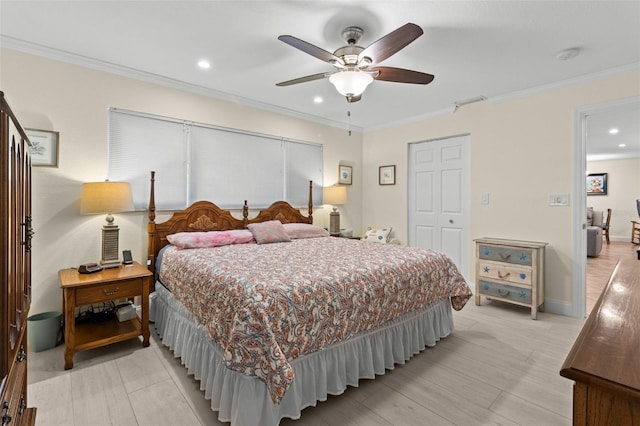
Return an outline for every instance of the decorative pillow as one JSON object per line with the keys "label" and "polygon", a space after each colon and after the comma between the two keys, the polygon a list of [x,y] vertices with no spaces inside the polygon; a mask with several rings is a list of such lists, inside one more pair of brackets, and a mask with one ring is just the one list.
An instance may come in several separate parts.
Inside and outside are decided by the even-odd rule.
{"label": "decorative pillow", "polygon": [[283,225],[285,230],[290,239],[314,238],[315,237],[327,237],[331,234],[325,229],[311,224],[301,223],[288,223]]}
{"label": "decorative pillow", "polygon": [[374,228],[368,227],[363,240],[368,241],[382,243],[387,243],[389,238],[392,228]]}
{"label": "decorative pillow", "polygon": [[281,222],[276,220],[261,223],[249,224],[248,227],[252,234],[258,244],[264,244],[282,242],[289,242],[291,241]]}
{"label": "decorative pillow", "polygon": [[168,235],[166,239],[180,249],[205,248],[217,247],[226,245],[246,243],[253,241],[253,235],[248,230],[231,230],[227,231],[193,232],[185,232]]}

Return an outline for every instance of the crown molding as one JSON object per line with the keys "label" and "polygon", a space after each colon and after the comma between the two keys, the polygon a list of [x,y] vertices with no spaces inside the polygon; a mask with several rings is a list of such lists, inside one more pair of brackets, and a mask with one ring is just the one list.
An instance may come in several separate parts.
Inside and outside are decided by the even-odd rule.
{"label": "crown molding", "polygon": [[522,90],[490,97],[492,103],[499,103],[522,98],[549,91],[556,90],[594,81],[600,80],[629,72],[640,70],[640,62],[638,62],[618,67],[612,68],[597,72],[559,81]]}
{"label": "crown molding", "polygon": [[[0,47],[51,59],[146,82],[170,88],[242,105],[336,128],[363,133],[406,125],[441,116],[454,113],[454,106],[399,120],[375,126],[362,127],[320,117],[239,96],[150,73],[81,55],[76,54],[7,36],[0,34]],[[494,96],[486,96],[491,103],[500,103],[522,98],[549,91],[568,87],[587,82],[599,80],[628,72],[640,70],[640,62],[626,65],[530,88]]]}
{"label": "crown molding", "polygon": [[157,85],[246,106],[336,128],[363,133],[362,127],[320,117],[262,102],[201,86],[188,83],[178,80],[104,61],[82,55],[80,55],[7,36],[0,34],[0,47],[79,66]]}
{"label": "crown molding", "polygon": [[[601,71],[596,73],[588,74],[547,84],[495,96],[486,96],[491,103],[500,103],[527,97],[537,94],[569,87],[588,82],[600,80],[617,75],[640,70],[640,62]],[[445,115],[455,113],[455,104],[451,108],[447,108],[408,118],[375,126],[371,126],[364,129],[365,134],[372,131],[415,123],[420,121]]]}

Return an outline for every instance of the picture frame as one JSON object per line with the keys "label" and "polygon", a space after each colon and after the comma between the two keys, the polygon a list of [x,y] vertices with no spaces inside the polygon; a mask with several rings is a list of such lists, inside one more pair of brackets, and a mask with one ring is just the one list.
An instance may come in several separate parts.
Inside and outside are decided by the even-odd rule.
{"label": "picture frame", "polygon": [[26,128],[25,131],[31,143],[30,152],[32,164],[34,166],[45,167],[58,167],[59,151],[59,133],[60,132]]}
{"label": "picture frame", "polygon": [[395,165],[388,165],[384,166],[379,166],[379,185],[395,185]]}
{"label": "picture frame", "polygon": [[607,195],[608,191],[608,184],[607,180],[608,174],[606,173],[593,173],[587,175],[586,180],[586,191],[587,195]]}
{"label": "picture frame", "polygon": [[352,168],[351,166],[343,165],[339,165],[339,178],[338,183],[344,185],[352,185]]}

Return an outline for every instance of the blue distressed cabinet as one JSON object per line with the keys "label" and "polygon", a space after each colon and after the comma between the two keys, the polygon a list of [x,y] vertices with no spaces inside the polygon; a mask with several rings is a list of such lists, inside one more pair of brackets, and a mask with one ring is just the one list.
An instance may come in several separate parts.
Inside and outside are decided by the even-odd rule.
{"label": "blue distressed cabinet", "polygon": [[474,240],[476,244],[476,286],[475,299],[476,305],[480,305],[482,296],[487,298],[524,306],[530,307],[532,319],[537,319],[537,311],[544,302],[544,266],[546,242],[540,242],[513,240],[493,238],[482,238]]}

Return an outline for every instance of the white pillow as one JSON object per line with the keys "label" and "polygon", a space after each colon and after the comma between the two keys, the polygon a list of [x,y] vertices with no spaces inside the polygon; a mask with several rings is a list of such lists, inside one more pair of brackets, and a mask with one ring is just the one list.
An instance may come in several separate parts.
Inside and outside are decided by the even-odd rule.
{"label": "white pillow", "polygon": [[391,233],[392,229],[391,227],[387,228],[374,228],[368,227],[363,240],[368,241],[386,244],[388,242],[390,233]]}

